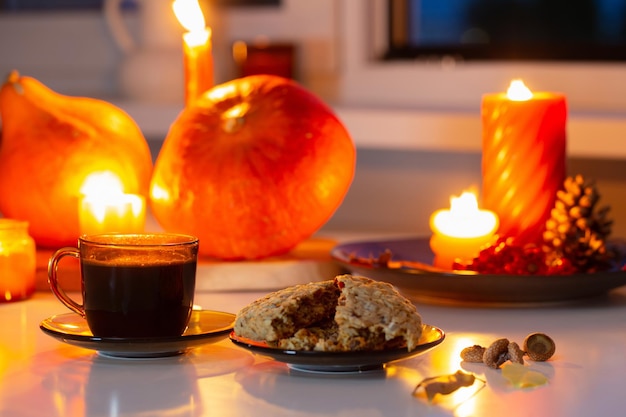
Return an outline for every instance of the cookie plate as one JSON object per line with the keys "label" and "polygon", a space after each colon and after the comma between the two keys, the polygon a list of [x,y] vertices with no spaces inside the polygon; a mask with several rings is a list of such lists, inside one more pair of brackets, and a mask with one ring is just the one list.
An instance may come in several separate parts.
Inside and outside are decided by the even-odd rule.
{"label": "cookie plate", "polygon": [[407,359],[424,353],[443,342],[446,333],[441,329],[424,323],[423,331],[418,344],[410,353],[406,348],[401,348],[378,351],[328,352],[314,351],[288,350],[268,346],[265,342],[256,341],[238,336],[231,332],[230,339],[233,343],[254,353],[272,358],[278,361],[288,364],[291,369],[306,372],[333,373],[348,373],[373,371],[383,369],[385,364],[391,362],[403,359]]}

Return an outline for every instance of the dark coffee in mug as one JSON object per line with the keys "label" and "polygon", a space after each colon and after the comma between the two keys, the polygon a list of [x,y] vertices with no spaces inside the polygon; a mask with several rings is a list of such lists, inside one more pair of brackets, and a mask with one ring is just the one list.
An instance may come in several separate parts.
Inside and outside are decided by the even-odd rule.
{"label": "dark coffee in mug", "polygon": [[[85,318],[93,335],[97,337],[120,338],[159,338],[180,336],[186,329],[192,312],[195,288],[197,257],[199,242],[197,237],[171,233],[145,233],[141,234],[105,234],[79,237],[78,248],[68,247],[57,250],[50,259],[48,270],[49,283],[54,294],[66,307]],[[82,298],[82,304],[68,296],[59,285],[57,274],[58,263],[64,256],[72,256],[80,259]]]}
{"label": "dark coffee in mug", "polygon": [[152,264],[147,266],[116,264],[109,262],[82,260],[81,271],[83,278],[83,303],[88,324],[93,333],[105,337],[163,337],[182,334],[187,325],[193,304],[196,267],[195,261]]}

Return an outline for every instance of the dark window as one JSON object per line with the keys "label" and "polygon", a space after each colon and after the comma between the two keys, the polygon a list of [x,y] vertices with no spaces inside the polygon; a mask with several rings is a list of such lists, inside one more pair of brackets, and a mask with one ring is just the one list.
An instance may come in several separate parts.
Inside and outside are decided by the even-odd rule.
{"label": "dark window", "polygon": [[0,0],[0,10],[13,11],[28,11],[73,10],[97,9],[102,7],[103,0]]}
{"label": "dark window", "polygon": [[[0,11],[45,11],[68,10],[79,10],[98,9],[102,8],[103,0],[0,0]],[[220,6],[280,6],[281,0],[215,0]],[[126,0],[121,3],[121,7],[125,9],[131,10],[138,7],[136,0]],[[200,0],[204,2],[210,0]]]}
{"label": "dark window", "polygon": [[465,60],[554,60],[589,61],[626,61],[626,0],[389,0],[389,49],[386,55],[387,59],[426,59],[450,57]]}

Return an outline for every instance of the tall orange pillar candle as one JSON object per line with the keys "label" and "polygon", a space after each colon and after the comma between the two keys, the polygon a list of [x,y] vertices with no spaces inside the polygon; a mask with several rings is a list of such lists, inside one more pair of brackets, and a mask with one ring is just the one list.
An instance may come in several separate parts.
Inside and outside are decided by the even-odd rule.
{"label": "tall orange pillar candle", "polygon": [[175,0],[172,5],[175,15],[183,27],[188,31],[183,36],[183,58],[185,81],[185,100],[186,106],[190,106],[198,97],[213,86],[213,61],[211,39],[211,29],[205,26],[205,19],[197,0]]}
{"label": "tall orange pillar candle", "polygon": [[555,201],[557,191],[562,187],[566,172],[566,100],[562,94],[545,92],[532,92],[519,80],[514,80],[506,93],[489,94],[484,96],[482,102],[482,153],[483,206],[497,214],[500,222],[498,233],[501,237],[513,237],[517,244],[540,243],[545,225]]}

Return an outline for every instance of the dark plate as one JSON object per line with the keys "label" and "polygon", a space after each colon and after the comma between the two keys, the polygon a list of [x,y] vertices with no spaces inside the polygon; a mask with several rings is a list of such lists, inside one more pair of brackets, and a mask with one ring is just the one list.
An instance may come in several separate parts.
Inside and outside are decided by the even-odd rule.
{"label": "dark plate", "polygon": [[410,352],[405,348],[391,349],[380,351],[330,352],[287,350],[268,346],[265,342],[260,342],[237,336],[232,331],[230,338],[233,343],[260,355],[267,356],[281,362],[287,363],[292,369],[309,372],[339,373],[354,372],[362,372],[382,369],[384,364],[402,359],[406,359],[424,353],[441,343],[445,337],[444,331],[436,327],[428,325],[423,325],[423,331],[417,347]]}
{"label": "dark plate", "polygon": [[68,313],[53,316],[41,322],[40,327],[43,332],[65,343],[97,351],[107,356],[130,358],[148,358],[177,355],[191,348],[205,344],[217,342],[227,337],[234,327],[235,314],[203,310],[193,310],[188,327],[183,336],[173,337],[141,338],[122,338],[96,337],[92,335],[85,319],[74,313]]}
{"label": "dark plate", "polygon": [[[569,275],[533,275],[467,274],[438,270],[432,267],[433,254],[429,246],[429,238],[412,238],[406,239],[356,242],[341,244],[331,250],[331,256],[351,273],[358,274],[393,284],[406,296],[415,301],[425,302],[461,304],[529,305],[564,302],[594,297],[605,294],[610,290],[626,284],[626,271],[620,270],[623,260],[611,271],[592,273],[580,273]],[[403,261],[397,269],[375,264],[369,265],[354,259],[376,258],[386,250],[390,250],[394,261]]]}

